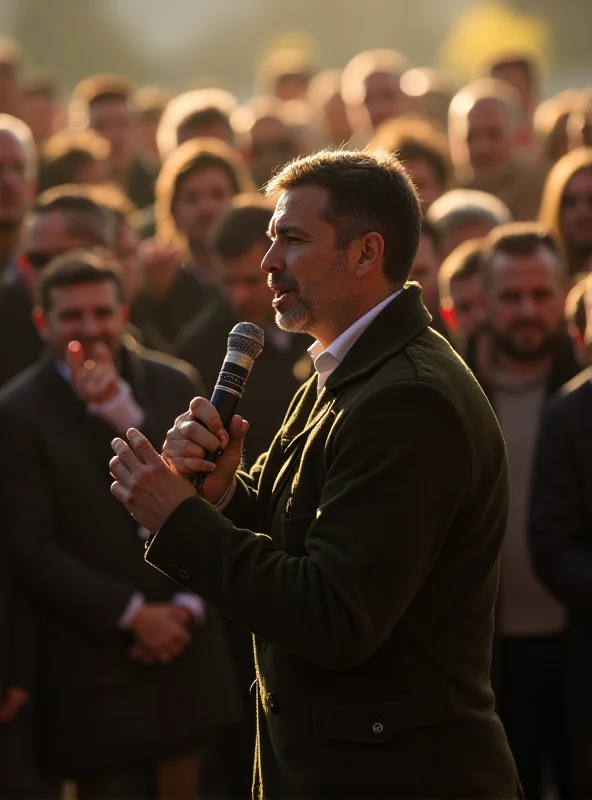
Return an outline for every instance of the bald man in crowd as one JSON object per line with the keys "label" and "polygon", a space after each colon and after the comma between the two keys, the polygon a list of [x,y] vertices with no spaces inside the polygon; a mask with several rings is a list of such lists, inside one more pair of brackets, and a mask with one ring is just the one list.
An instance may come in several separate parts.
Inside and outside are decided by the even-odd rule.
{"label": "bald man in crowd", "polygon": [[483,78],[465,86],[453,98],[449,113],[449,134],[451,154],[459,183],[464,187],[488,192],[496,196],[508,206],[515,220],[525,221],[537,219],[546,172],[546,167],[519,152],[519,144],[524,131],[526,121],[518,92],[511,86],[500,80],[492,78]]}

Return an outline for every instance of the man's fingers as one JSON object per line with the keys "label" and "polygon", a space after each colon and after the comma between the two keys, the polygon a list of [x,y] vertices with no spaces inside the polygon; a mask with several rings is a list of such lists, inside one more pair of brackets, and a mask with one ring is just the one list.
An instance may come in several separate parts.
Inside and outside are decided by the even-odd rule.
{"label": "man's fingers", "polygon": [[228,439],[227,433],[225,432],[218,412],[211,402],[205,398],[201,397],[197,397],[192,400],[190,406],[191,415],[200,422],[213,434],[217,437],[223,446],[226,446]]}
{"label": "man's fingers", "polygon": [[75,384],[78,382],[79,376],[84,366],[85,359],[82,346],[78,341],[74,340],[69,343],[66,356],[66,361],[72,373],[73,380]]}
{"label": "man's fingers", "polygon": [[92,346],[91,353],[92,356],[97,365],[108,366],[113,366],[113,360],[110,352],[105,343],[99,341]]}
{"label": "man's fingers", "polygon": [[109,463],[110,474],[115,480],[125,487],[127,486],[127,482],[131,479],[131,474],[124,461],[118,456],[114,456]]}
{"label": "man's fingers", "polygon": [[136,453],[136,451],[120,438],[116,437],[111,443],[112,450],[119,458],[130,473],[137,473],[138,471],[144,463]]}
{"label": "man's fingers", "polygon": [[117,379],[111,371],[103,371],[103,369],[98,367],[93,372],[84,386],[85,396],[89,402],[102,402],[106,397],[111,397],[116,388],[116,383]]}
{"label": "man's fingers", "polygon": [[113,496],[125,505],[127,505],[131,498],[130,492],[122,485],[118,481],[114,481],[111,485],[110,490]]}
{"label": "man's fingers", "polygon": [[217,436],[195,420],[190,420],[181,424],[177,429],[183,440],[189,441],[194,443],[202,448],[202,457],[207,452],[216,452],[222,448],[222,442]]}
{"label": "man's fingers", "polygon": [[127,432],[128,441],[139,459],[145,464],[162,464],[162,460],[160,456],[152,446],[148,439],[139,431],[134,428],[130,428]]}
{"label": "man's fingers", "polygon": [[173,460],[173,465],[179,474],[184,475],[191,475],[197,472],[213,472],[216,468],[216,464],[197,458],[181,458]]}

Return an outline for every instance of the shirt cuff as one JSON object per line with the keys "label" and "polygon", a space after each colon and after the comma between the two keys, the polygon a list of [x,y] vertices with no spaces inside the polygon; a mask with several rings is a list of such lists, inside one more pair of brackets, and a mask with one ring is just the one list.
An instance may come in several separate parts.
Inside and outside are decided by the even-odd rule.
{"label": "shirt cuff", "polygon": [[219,511],[223,511],[228,505],[232,499],[234,495],[236,488],[236,478],[233,478],[232,484],[228,488],[218,502],[212,505]]}
{"label": "shirt cuff", "polygon": [[131,387],[125,380],[120,379],[118,392],[114,397],[101,403],[88,403],[88,409],[91,414],[104,420],[118,433],[124,432],[133,427],[140,428],[145,418],[145,413],[134,398]]}
{"label": "shirt cuff", "polygon": [[125,630],[130,628],[136,614],[145,601],[144,596],[139,592],[134,592],[129,602],[119,620],[119,627]]}
{"label": "shirt cuff", "polygon": [[206,605],[202,598],[192,593],[184,592],[178,592],[171,598],[171,603],[187,609],[192,615],[194,620],[197,624],[201,624],[205,621],[206,613]]}

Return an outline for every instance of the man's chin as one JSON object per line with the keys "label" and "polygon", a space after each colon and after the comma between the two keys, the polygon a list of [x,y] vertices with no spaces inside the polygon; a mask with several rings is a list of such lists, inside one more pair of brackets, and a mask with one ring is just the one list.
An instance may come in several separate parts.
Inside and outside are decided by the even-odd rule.
{"label": "man's chin", "polygon": [[276,309],[275,316],[275,324],[282,330],[293,333],[304,332],[306,331],[307,321],[303,316],[291,313],[291,310],[282,313]]}
{"label": "man's chin", "polygon": [[537,344],[511,343],[506,343],[502,348],[506,353],[510,357],[517,362],[525,364],[536,362],[550,355],[553,349],[554,343],[550,341],[545,341]]}

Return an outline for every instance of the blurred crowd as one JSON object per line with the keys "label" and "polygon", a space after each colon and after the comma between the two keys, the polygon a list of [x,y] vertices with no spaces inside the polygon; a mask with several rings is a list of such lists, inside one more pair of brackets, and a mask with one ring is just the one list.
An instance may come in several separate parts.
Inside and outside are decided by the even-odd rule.
{"label": "blurred crowd", "polygon": [[420,283],[433,326],[461,354],[482,385],[499,419],[508,447],[512,500],[502,559],[492,675],[498,706],[527,798],[592,798],[592,370],[588,368],[592,321],[592,89],[572,88],[544,99],[539,63],[525,53],[509,52],[481,65],[473,81],[459,88],[436,70],[414,67],[400,53],[384,49],[359,53],[342,69],[320,71],[307,52],[283,49],[266,59],[255,78],[254,96],[243,102],[205,76],[177,95],[160,86],[135,87],[124,76],[89,75],[65,98],[50,73],[28,70],[15,42],[0,43],[0,400],[2,523],[0,542],[0,798],[247,798],[250,794],[254,726],[253,669],[250,635],[146,565],[142,558],[147,535],[109,493],[110,440],[133,425],[142,429],[159,450],[169,427],[196,394],[211,394],[226,347],[227,332],[238,320],[262,325],[267,336],[240,408],[250,423],[246,452],[247,467],[269,444],[297,387],[311,375],[310,339],[276,328],[266,276],[260,268],[274,205],[261,191],[278,166],[322,148],[381,148],[398,154],[416,184],[425,214],[421,244],[409,279]]}

